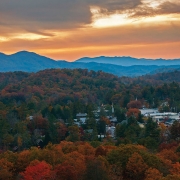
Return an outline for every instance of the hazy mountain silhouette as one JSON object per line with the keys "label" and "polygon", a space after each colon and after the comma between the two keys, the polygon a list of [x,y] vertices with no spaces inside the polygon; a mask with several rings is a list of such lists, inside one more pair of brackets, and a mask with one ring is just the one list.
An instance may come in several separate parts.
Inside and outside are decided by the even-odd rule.
{"label": "hazy mountain silhouette", "polygon": [[145,59],[143,58],[139,59],[131,57],[111,57],[99,56],[101,57],[96,57],[92,58],[88,57],[84,57],[76,61],[77,62],[81,62],[85,63],[94,62],[101,63],[112,64],[124,66],[142,65],[154,65],[161,66],[166,65],[164,66],[175,65],[180,65],[180,59],[168,59],[170,60],[162,59],[154,59],[156,60],[150,59]]}
{"label": "hazy mountain silhouette", "polygon": [[[139,60],[135,58],[127,57],[108,57],[86,58],[82,58],[74,62],[68,62],[64,60],[56,61],[50,58],[45,57],[32,52],[21,51],[11,55],[6,55],[0,52],[0,72],[16,71],[35,72],[46,69],[57,68],[68,68],[70,69],[79,68],[97,71],[100,70],[119,76],[138,76],[150,73],[156,73],[160,68],[163,72],[166,71],[175,69],[180,68],[180,60],[149,60],[143,59]],[[164,65],[170,65],[167,67]],[[91,62],[91,60],[94,61],[96,62]]]}

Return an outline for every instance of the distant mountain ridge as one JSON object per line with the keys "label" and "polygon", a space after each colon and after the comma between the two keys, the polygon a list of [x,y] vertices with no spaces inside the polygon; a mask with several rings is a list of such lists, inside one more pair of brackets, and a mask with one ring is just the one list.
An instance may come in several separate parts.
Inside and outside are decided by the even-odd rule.
{"label": "distant mountain ridge", "polygon": [[176,65],[180,65],[180,59],[149,59],[141,58],[139,59],[131,57],[111,57],[99,56],[101,57],[96,57],[92,58],[88,57],[84,57],[77,60],[75,61],[77,62],[81,62],[85,63],[94,62],[101,63],[112,64],[124,66],[142,65],[152,65],[163,66]]}
{"label": "distant mountain ridge", "polygon": [[11,55],[7,55],[0,52],[0,72],[25,71],[23,72],[35,72],[46,69],[64,68],[73,69],[78,68],[91,70],[98,71],[100,70],[109,73],[119,76],[139,76],[147,74],[153,74],[162,70],[163,72],[170,71],[180,68],[180,60],[154,60],[138,59],[130,57],[105,57],[103,56],[95,58],[82,58],[73,62],[69,62],[62,60],[56,61],[50,58],[33,53],[35,52],[21,51]]}

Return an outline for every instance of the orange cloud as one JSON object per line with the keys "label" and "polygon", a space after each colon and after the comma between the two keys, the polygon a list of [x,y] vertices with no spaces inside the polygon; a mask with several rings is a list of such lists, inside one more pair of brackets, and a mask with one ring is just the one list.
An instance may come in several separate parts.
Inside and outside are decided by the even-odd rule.
{"label": "orange cloud", "polygon": [[176,58],[180,57],[179,47],[180,43],[180,4],[178,0],[151,0],[124,0],[120,1],[102,0],[74,0],[61,1],[57,0],[48,1],[44,0],[34,1],[36,0],[28,1],[18,0],[15,2],[10,0],[6,0],[6,2],[0,1],[0,43],[1,51],[8,54],[23,50],[33,51],[57,59],[75,60],[83,56],[98,56],[102,55],[113,56],[130,56],[152,58]]}

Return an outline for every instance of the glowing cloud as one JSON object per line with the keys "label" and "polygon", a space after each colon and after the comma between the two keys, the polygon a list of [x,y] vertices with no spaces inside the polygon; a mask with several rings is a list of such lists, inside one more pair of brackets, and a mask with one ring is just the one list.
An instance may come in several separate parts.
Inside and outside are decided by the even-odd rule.
{"label": "glowing cloud", "polygon": [[[129,9],[113,12],[115,13],[108,13],[108,9],[103,9],[103,10],[99,7],[92,6],[91,5],[90,10],[92,14],[92,27],[100,28],[116,26],[129,25],[146,23],[153,22],[151,23],[157,22],[161,23],[166,22],[180,21],[180,13],[175,13],[177,14],[171,13],[165,13],[161,14],[158,12],[162,11],[161,7],[168,1],[166,0],[142,0],[142,4],[133,9]],[[175,0],[171,0],[167,2],[172,4],[174,5],[179,3]]]}
{"label": "glowing cloud", "polygon": [[0,42],[5,42],[9,40],[7,37],[0,37]]}
{"label": "glowing cloud", "polygon": [[29,1],[19,0],[14,1],[10,0],[5,1],[0,1],[0,43],[1,51],[5,53],[12,53],[24,49],[32,51],[58,59],[74,60],[83,56],[94,56],[107,55],[116,56],[123,55],[141,57],[160,57],[164,58],[169,57],[180,57],[179,47],[180,41],[180,0],[82,0],[68,0],[64,1],[56,0],[47,1],[41,0],[33,0]]}
{"label": "glowing cloud", "polygon": [[18,34],[13,36],[13,39],[23,39],[32,40],[36,40],[41,39],[49,37],[47,36],[37,34],[29,33],[25,33],[23,34]]}

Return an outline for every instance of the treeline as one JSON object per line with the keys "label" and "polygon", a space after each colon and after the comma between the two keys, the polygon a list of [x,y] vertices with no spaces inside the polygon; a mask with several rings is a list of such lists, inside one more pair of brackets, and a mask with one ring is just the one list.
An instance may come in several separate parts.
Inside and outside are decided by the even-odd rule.
{"label": "treeline", "polygon": [[130,180],[176,180],[180,179],[180,165],[179,161],[180,155],[180,148],[177,143],[166,144],[156,153],[152,153],[144,147],[139,145],[126,145],[114,146],[107,142],[101,143],[93,140],[90,144],[86,142],[75,142],[77,143],[62,141],[61,143],[56,145],[48,144],[45,148],[41,149],[34,147],[31,148],[18,153],[14,153],[9,151],[0,154],[0,179],[19,179],[30,180],[32,179],[37,180],[41,179],[52,180],[91,180],[89,179],[98,180],[119,180],[123,179]]}
{"label": "treeline", "polygon": [[[127,112],[123,109],[115,107],[115,114],[117,117],[118,124],[116,125],[115,134],[116,139],[112,139],[108,133],[106,127],[111,124],[109,118],[108,120],[107,115],[102,109],[97,121],[91,110],[91,106],[90,105],[86,121],[82,124],[79,122],[80,127],[75,124],[73,119],[68,112],[70,112],[70,109],[64,109],[64,111],[59,109],[55,110],[50,106],[45,115],[42,111],[45,116],[40,115],[38,116],[34,116],[33,119],[27,118],[22,121],[15,119],[7,119],[0,117],[0,125],[1,129],[0,136],[0,149],[3,151],[9,150],[14,151],[19,151],[35,146],[42,148],[50,142],[56,144],[64,140],[74,142],[81,141],[85,142],[98,141],[106,140],[112,142],[116,145],[123,144],[139,144],[144,146],[153,151],[157,150],[159,145],[165,142],[178,142],[178,138],[180,137],[178,129],[180,125],[178,123],[174,124],[171,128],[167,128],[161,124],[160,128],[152,119],[148,119],[143,127],[140,127],[139,123],[144,123],[144,121],[139,111],[139,110],[130,108]],[[60,119],[55,115],[60,115],[66,112],[69,119]],[[102,135],[99,138],[98,135]],[[120,122],[123,120],[124,122]]]}
{"label": "treeline", "polygon": [[58,70],[46,70],[35,73],[25,73],[21,72],[7,73],[0,73],[0,101],[7,106],[22,106],[36,106],[35,113],[45,107],[42,106],[46,104],[57,105],[55,104],[65,105],[69,102],[74,102],[79,101],[82,103],[87,104],[91,103],[99,105],[103,103],[106,104],[117,104],[125,108],[129,102],[136,99],[147,102],[147,105],[151,107],[153,106],[157,107],[164,101],[168,101],[171,106],[176,106],[180,110],[179,104],[180,96],[180,91],[179,82],[180,72],[178,71],[150,76],[144,76],[136,78],[129,78],[123,77],[119,78],[113,75],[101,72],[90,71],[81,69],[70,70],[68,69]]}
{"label": "treeline", "polygon": [[[147,107],[159,108],[160,111],[180,111],[180,87],[178,82],[164,83],[159,83],[157,86],[155,80],[162,76],[158,74],[156,79],[150,79],[148,76],[136,78],[119,78],[113,75],[98,71],[98,72],[79,69],[72,70],[66,69],[60,70],[56,69],[46,70],[35,73],[13,72],[15,73],[1,73],[0,76],[1,87],[0,92],[0,145],[1,149],[12,149],[17,146],[21,149],[35,145],[37,145],[37,139],[42,138],[45,146],[48,142],[57,143],[68,138],[70,131],[68,128],[72,126],[78,112],[87,113],[88,117],[85,125],[81,124],[81,137],[76,136],[75,140],[83,140],[87,141],[96,140],[97,134],[106,135],[105,128],[110,123],[106,116],[112,114],[102,114],[98,117],[101,121],[97,121],[92,112],[99,106],[106,103],[106,110],[111,110],[111,104],[113,103],[115,107],[115,115],[119,123],[127,118],[126,117],[130,118],[128,123],[123,125],[117,126],[118,131],[116,134],[119,142],[139,143],[149,147],[150,141],[156,148],[161,141],[158,134],[158,141],[154,142],[153,137],[148,139],[142,139],[148,137],[139,127],[138,123],[144,123],[140,113],[136,108]],[[180,72],[176,71],[177,72],[167,73],[166,78],[171,79],[176,73],[176,78],[180,77]],[[93,128],[93,133],[89,134],[85,132]],[[76,128],[72,128],[71,131],[80,131]],[[27,118],[33,116],[33,121]],[[132,116],[136,116],[134,121]]]}

